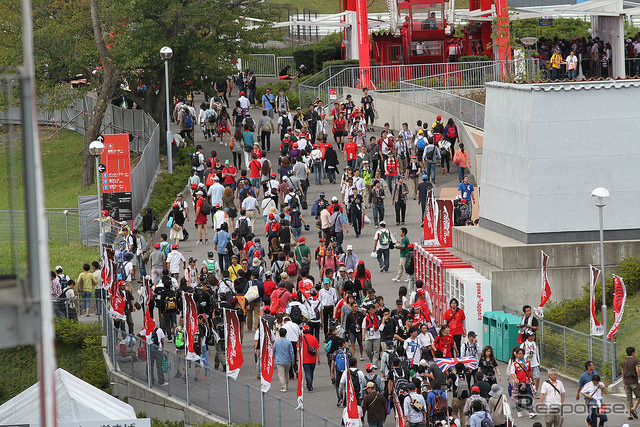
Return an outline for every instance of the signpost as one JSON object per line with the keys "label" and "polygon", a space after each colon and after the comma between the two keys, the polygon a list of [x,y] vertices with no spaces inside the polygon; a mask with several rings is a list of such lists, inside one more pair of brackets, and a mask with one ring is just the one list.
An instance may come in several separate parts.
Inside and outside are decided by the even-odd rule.
{"label": "signpost", "polygon": [[[130,155],[129,148],[129,134],[116,134],[114,135],[104,135],[104,141],[105,149],[102,155],[102,161],[98,168],[100,172],[103,197],[103,209],[108,210],[113,218],[118,221],[125,221],[129,222],[133,220],[132,204],[131,181]],[[104,165],[104,170],[100,167]]]}
{"label": "signpost", "polygon": [[539,18],[538,23],[539,26],[553,26],[553,19],[551,18]]}

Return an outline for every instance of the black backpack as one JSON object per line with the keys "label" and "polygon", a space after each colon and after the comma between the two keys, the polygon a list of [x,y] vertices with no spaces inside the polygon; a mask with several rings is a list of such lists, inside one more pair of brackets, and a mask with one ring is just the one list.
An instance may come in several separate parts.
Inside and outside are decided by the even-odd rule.
{"label": "black backpack", "polygon": [[290,150],[290,142],[284,141],[283,140],[282,146],[280,152],[281,156],[284,157],[288,156],[288,154]]}
{"label": "black backpack", "polygon": [[67,275],[66,274],[62,274],[57,276],[60,282],[61,289],[65,290],[64,289],[68,286],[69,279]]}
{"label": "black backpack", "polygon": [[300,307],[301,306],[296,305],[292,307],[290,314],[291,321],[299,325],[302,321],[302,313]]}
{"label": "black backpack", "polygon": [[191,155],[191,162],[193,167],[198,167],[201,165],[200,161],[200,157],[198,152],[195,153]]}
{"label": "black backpack", "polygon": [[358,370],[352,371],[354,370],[349,369],[349,374],[350,374],[356,398],[359,400],[360,398],[361,387],[358,372]]}
{"label": "black backpack", "polygon": [[426,156],[427,160],[433,160],[435,153],[435,149],[436,149],[435,145],[432,145],[433,149],[429,151],[427,146],[427,152]]}
{"label": "black backpack", "polygon": [[291,123],[288,117],[286,115],[282,117],[282,121],[281,130],[282,128],[285,132],[291,125]]}
{"label": "black backpack", "polygon": [[412,275],[414,274],[414,266],[415,268],[414,261],[414,257],[413,253],[409,253],[406,258],[404,269],[407,274]]}
{"label": "black backpack", "polygon": [[201,213],[204,215],[209,215],[211,212],[211,205],[208,200],[207,198],[203,198],[203,203],[201,209]]}
{"label": "black backpack", "polygon": [[433,129],[433,133],[443,134],[444,132],[444,126],[442,122],[436,122],[436,123]]}
{"label": "black backpack", "polygon": [[285,224],[281,224],[281,226],[278,232],[278,238],[280,243],[285,244],[289,243],[290,241],[290,230],[289,226]]}
{"label": "black backpack", "polygon": [[247,126],[249,131],[251,132],[255,132],[255,123],[251,117],[249,117],[245,119],[245,126]]}
{"label": "black backpack", "polygon": [[193,349],[195,354],[197,355],[201,355],[202,351],[201,342],[201,337],[198,331],[196,331],[194,335]]}
{"label": "black backpack", "polygon": [[248,218],[244,218],[239,220],[238,232],[240,236],[245,237],[250,233],[249,224],[249,220]]}

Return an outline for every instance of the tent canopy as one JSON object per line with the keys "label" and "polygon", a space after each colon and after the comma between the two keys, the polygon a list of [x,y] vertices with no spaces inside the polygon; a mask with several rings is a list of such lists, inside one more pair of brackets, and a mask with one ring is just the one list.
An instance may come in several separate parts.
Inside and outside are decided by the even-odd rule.
{"label": "tent canopy", "polygon": [[[62,369],[56,369],[56,405],[57,419],[59,423],[76,422],[119,420],[136,419],[136,413],[132,406],[80,379]],[[38,382],[4,404],[0,408],[0,418],[2,424],[36,424],[40,422],[40,388]]]}

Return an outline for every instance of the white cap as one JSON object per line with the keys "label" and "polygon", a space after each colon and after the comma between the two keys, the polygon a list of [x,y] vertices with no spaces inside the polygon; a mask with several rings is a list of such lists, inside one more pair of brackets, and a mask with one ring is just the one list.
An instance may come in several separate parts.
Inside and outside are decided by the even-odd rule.
{"label": "white cap", "polygon": [[63,267],[59,265],[58,264],[55,268],[56,271],[61,270],[63,270]]}
{"label": "white cap", "polygon": [[353,246],[351,245],[347,245],[347,248],[345,249],[349,250],[353,250]]}

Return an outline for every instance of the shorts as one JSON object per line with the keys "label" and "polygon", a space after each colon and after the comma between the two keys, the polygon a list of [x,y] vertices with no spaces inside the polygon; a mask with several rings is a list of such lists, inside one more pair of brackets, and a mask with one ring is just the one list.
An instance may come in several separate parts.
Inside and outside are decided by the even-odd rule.
{"label": "shorts", "polygon": [[541,377],[541,374],[540,367],[538,366],[531,368],[532,372],[532,377],[533,379],[537,379]]}
{"label": "shorts", "polygon": [[354,333],[350,332],[348,334],[349,336],[349,340],[351,344],[355,344],[357,341],[359,345],[362,345],[362,334],[360,333]]}

